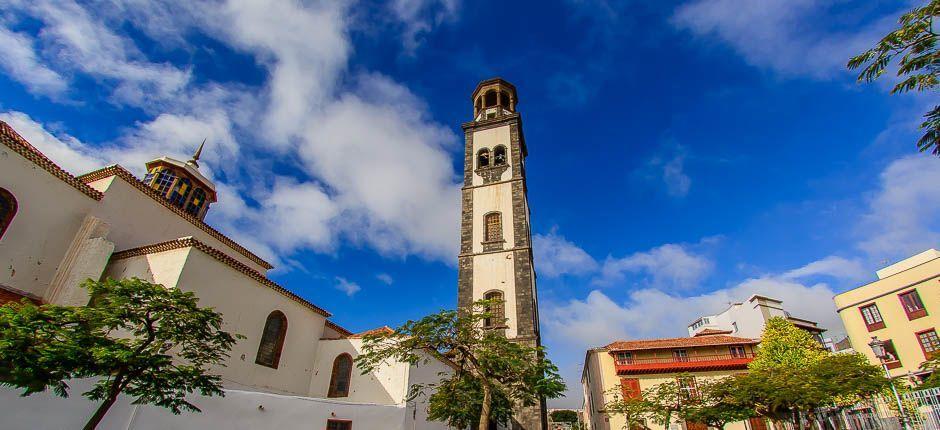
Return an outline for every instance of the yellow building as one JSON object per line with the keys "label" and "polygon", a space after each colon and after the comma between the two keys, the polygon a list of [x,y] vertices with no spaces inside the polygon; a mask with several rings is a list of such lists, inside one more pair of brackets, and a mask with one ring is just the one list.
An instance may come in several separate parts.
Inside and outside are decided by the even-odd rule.
{"label": "yellow building", "polygon": [[[746,371],[748,365],[753,359],[758,340],[732,336],[726,331],[709,329],[699,332],[695,337],[623,341],[614,342],[604,347],[587,350],[582,377],[582,387],[584,391],[584,416],[587,430],[619,430],[624,428],[625,420],[622,416],[606,414],[604,405],[615,397],[611,390],[619,388],[623,396],[642,396],[642,391],[668,381],[677,380],[693,397],[696,393],[697,383],[703,379],[724,377]],[[747,422],[730,423],[726,430],[766,430],[764,423],[760,418]],[[705,425],[678,421],[667,427],[671,430],[705,430]],[[647,421],[646,426],[654,430],[666,428]],[[690,378],[680,377],[690,373]]]}
{"label": "yellow building", "polygon": [[874,337],[886,342],[886,350],[890,356],[885,362],[892,376],[899,376],[911,373],[923,377],[920,366],[931,353],[940,349],[940,342],[936,329],[939,320],[936,314],[940,309],[940,251],[930,249],[877,271],[877,280],[837,295],[834,299],[838,311],[854,349],[866,355],[872,363],[881,364],[868,345]]}

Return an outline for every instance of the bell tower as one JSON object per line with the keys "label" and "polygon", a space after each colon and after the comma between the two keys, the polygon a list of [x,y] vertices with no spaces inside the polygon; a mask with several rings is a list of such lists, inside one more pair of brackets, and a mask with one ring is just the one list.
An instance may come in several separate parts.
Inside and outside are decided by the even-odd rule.
{"label": "bell tower", "polygon": [[[492,78],[479,83],[472,95],[473,120],[462,125],[465,137],[464,181],[462,192],[461,246],[458,258],[458,307],[465,308],[475,301],[483,299],[502,299],[502,306],[492,312],[503,317],[484,322],[489,329],[501,331],[509,339],[532,346],[540,346],[539,321],[536,282],[532,256],[530,222],[525,173],[525,158],[528,154],[522,129],[521,115],[516,111],[517,99],[516,87],[501,78]],[[512,429],[541,430],[548,428],[544,398],[540,404],[517,413],[513,420]]]}

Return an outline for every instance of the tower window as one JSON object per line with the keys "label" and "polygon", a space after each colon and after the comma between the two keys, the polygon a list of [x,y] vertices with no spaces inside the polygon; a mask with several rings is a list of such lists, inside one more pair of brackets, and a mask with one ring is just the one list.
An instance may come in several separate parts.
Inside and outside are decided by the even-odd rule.
{"label": "tower window", "polygon": [[484,94],[484,107],[492,107],[497,105],[497,93],[495,90],[491,90]]}
{"label": "tower window", "polygon": [[490,153],[488,149],[484,148],[479,150],[477,154],[477,162],[478,168],[487,167],[490,165]]}
{"label": "tower window", "polygon": [[177,178],[171,171],[167,170],[163,170],[158,172],[152,186],[157,192],[163,196],[166,196],[168,192],[171,188]]}
{"label": "tower window", "polygon": [[328,397],[332,398],[339,397],[349,397],[350,386],[353,363],[352,357],[348,354],[344,353],[336,357],[333,364],[330,386],[329,387]]}
{"label": "tower window", "polygon": [[484,327],[491,327],[502,326],[505,322],[505,310],[503,293],[499,291],[491,291],[484,295],[484,300],[492,300],[493,302],[488,305],[486,311],[490,315],[483,320]]}
{"label": "tower window", "polygon": [[503,238],[501,224],[501,213],[497,212],[492,212],[484,216],[485,232],[484,241],[489,242],[501,241]]}
{"label": "tower window", "polygon": [[510,109],[510,98],[509,93],[505,91],[501,91],[499,99],[500,105],[504,108],[508,110]]}
{"label": "tower window", "polygon": [[507,158],[507,151],[505,146],[500,145],[495,147],[493,152],[494,158],[494,165],[496,166],[505,165]]}
{"label": "tower window", "polygon": [[201,210],[205,203],[206,197],[205,191],[201,188],[196,188],[192,193],[191,198],[186,206],[185,211],[191,215],[199,218]]}
{"label": "tower window", "polygon": [[188,195],[191,191],[192,187],[191,181],[186,178],[181,178],[176,183],[169,196],[170,203],[178,207],[182,208]]}
{"label": "tower window", "polygon": [[14,196],[8,191],[6,189],[0,188],[0,238],[2,238],[12,221],[17,211],[17,202]]}
{"label": "tower window", "polygon": [[270,313],[266,320],[256,359],[256,363],[268,367],[277,368],[283,347],[284,341],[286,336],[287,324],[286,316],[280,311],[277,310]]}

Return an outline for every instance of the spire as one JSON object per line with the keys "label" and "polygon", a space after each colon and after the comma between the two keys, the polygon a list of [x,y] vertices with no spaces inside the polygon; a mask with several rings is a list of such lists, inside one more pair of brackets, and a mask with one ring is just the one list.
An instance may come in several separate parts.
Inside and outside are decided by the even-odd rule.
{"label": "spire", "polygon": [[194,154],[192,159],[188,161],[188,163],[193,165],[198,168],[199,167],[198,162],[199,159],[201,155],[201,153],[206,142],[207,138],[204,138],[204,139]]}

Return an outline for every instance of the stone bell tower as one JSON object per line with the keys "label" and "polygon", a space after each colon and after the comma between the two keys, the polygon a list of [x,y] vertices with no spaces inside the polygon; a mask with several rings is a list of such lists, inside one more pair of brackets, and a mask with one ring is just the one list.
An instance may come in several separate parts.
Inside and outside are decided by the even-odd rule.
{"label": "stone bell tower", "polygon": [[[503,317],[484,322],[490,329],[502,331],[509,339],[532,346],[540,346],[538,306],[531,245],[530,221],[524,163],[527,153],[520,114],[516,112],[517,96],[515,87],[503,79],[493,78],[479,83],[472,95],[474,110],[473,120],[462,125],[466,138],[462,200],[461,247],[458,259],[458,307],[463,308],[480,299],[501,299],[504,305],[492,312]],[[514,416],[513,429],[540,430],[548,428],[544,398],[541,403]]]}

